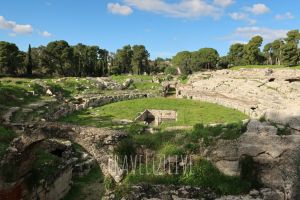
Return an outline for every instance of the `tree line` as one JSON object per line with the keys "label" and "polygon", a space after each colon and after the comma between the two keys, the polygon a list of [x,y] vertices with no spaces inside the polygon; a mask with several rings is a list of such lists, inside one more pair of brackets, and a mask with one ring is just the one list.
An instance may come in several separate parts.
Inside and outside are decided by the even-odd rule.
{"label": "tree line", "polygon": [[177,53],[177,55],[173,57],[172,64],[176,67],[180,68],[181,72],[185,74],[189,74],[197,71],[209,69],[227,68],[233,66],[256,65],[282,65],[288,67],[294,66],[299,64],[300,60],[300,49],[298,48],[300,37],[299,30],[292,30],[287,33],[287,37],[282,39],[278,39],[272,42],[265,45],[261,52],[261,47],[263,43],[263,38],[260,36],[255,36],[246,44],[237,43],[232,45],[231,46],[227,55],[222,57],[220,57],[216,49],[210,48],[203,48],[199,50],[194,52],[184,51]]}
{"label": "tree line", "polygon": [[90,46],[79,43],[79,44],[72,46],[65,41],[61,41],[53,41],[44,46],[33,48],[30,45],[27,52],[20,51],[16,44],[0,41],[0,74],[5,75],[24,75],[55,76],[106,76],[112,74],[132,73],[137,74],[150,73],[149,54],[144,45],[126,46],[115,53],[109,53],[108,51],[97,46]]}
{"label": "tree line", "polygon": [[182,74],[190,74],[197,71],[214,69],[227,68],[231,66],[246,65],[283,65],[288,67],[297,65],[300,61],[300,49],[298,48],[300,37],[299,30],[293,30],[288,32],[286,38],[276,40],[270,43],[266,44],[262,50],[263,38],[260,36],[255,36],[246,44],[232,44],[226,56],[220,57],[218,51],[212,48],[203,48],[195,52],[185,51],[179,52],[171,59],[166,59],[158,58],[152,61],[148,58],[151,56],[144,45],[135,45],[133,46],[127,45],[122,48],[118,49],[115,53],[111,53],[97,46],[89,46],[80,43],[71,47],[66,41],[53,41],[44,46],[31,48],[30,44],[27,52],[20,51],[16,44],[0,41],[0,74],[5,75],[26,75],[30,76],[33,74],[41,76],[105,76],[113,74],[123,74],[130,73],[134,74],[157,73],[164,72],[174,74],[179,69]]}

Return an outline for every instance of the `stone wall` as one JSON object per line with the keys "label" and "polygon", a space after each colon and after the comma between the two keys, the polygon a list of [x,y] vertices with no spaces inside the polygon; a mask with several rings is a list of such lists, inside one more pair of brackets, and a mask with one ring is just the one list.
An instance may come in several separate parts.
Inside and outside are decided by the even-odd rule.
{"label": "stone wall", "polygon": [[145,98],[150,97],[150,95],[145,93],[134,93],[130,94],[115,95],[109,96],[103,96],[86,98],[82,98],[80,99],[82,103],[78,104],[68,103],[61,105],[59,110],[49,117],[49,120],[56,120],[61,117],[68,115],[74,112],[74,111],[78,111],[86,109],[90,107],[102,106],[108,104],[121,101],[136,99]]}

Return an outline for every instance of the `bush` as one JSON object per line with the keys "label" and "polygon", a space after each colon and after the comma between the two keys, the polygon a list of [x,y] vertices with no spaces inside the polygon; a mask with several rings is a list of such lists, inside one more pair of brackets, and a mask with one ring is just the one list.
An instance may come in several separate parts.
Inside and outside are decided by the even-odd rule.
{"label": "bush", "polygon": [[201,159],[202,160],[197,161],[190,171],[182,176],[180,180],[182,184],[187,185],[210,188],[214,190],[218,193],[223,195],[234,194],[239,194],[246,193],[250,190],[251,186],[249,182],[241,180],[239,177],[235,177],[227,176],[223,174],[215,167],[209,161]]}
{"label": "bush", "polygon": [[125,128],[125,130],[130,136],[139,135],[143,133],[146,127],[145,125],[136,123],[134,123],[129,126]]}
{"label": "bush", "polygon": [[132,139],[128,138],[127,138],[125,139],[124,139],[119,143],[115,149],[115,152],[118,156],[120,160],[123,160],[126,155],[128,159],[131,155],[133,158],[136,154],[136,150],[137,146]]}
{"label": "bush", "polygon": [[168,156],[171,155],[169,156],[175,155],[179,155],[177,156],[183,155],[185,154],[183,149],[174,144],[166,143],[168,144],[165,144],[162,148],[161,150],[160,148],[159,154],[162,155]]}
{"label": "bush", "polygon": [[17,137],[17,134],[16,133],[1,126],[0,127],[0,160],[1,160],[5,153],[7,148],[8,148],[11,141],[16,137]]}
{"label": "bush", "polygon": [[170,66],[166,68],[165,69],[164,73],[170,75],[176,75],[177,73],[177,69],[173,67],[170,67]]}
{"label": "bush", "polygon": [[110,191],[111,190],[115,187],[115,183],[112,177],[108,176],[109,177],[105,177],[104,182],[104,186],[106,190]]}
{"label": "bush", "polygon": [[203,139],[204,145],[208,146],[212,143],[214,138],[219,136],[221,139],[230,140],[236,139],[240,137],[245,131],[246,133],[246,126],[241,123],[231,123],[233,124],[224,125],[208,126],[206,127],[202,124],[197,124],[195,125],[193,130],[189,135],[190,138],[195,142],[199,140],[199,139]]}
{"label": "bush", "polygon": [[293,134],[291,133],[291,129],[289,125],[288,124],[286,125],[282,128],[278,128],[277,131],[277,135],[282,136],[289,135]]}

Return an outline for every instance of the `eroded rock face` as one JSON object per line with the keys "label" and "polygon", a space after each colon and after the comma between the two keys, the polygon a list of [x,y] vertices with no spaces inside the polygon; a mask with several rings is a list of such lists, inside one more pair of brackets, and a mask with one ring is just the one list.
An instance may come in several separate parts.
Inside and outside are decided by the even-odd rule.
{"label": "eroded rock face", "polygon": [[299,190],[299,174],[300,132],[296,132],[291,135],[281,136],[277,135],[277,128],[266,122],[260,122],[257,120],[251,120],[248,125],[247,132],[238,139],[233,141],[223,140],[219,140],[214,147],[213,146],[207,156],[213,161],[220,171],[228,175],[240,175],[241,169],[240,162],[244,155],[253,158],[256,173],[258,179],[263,185],[272,189],[272,191],[276,193],[278,198],[274,199],[295,199],[296,196]]}

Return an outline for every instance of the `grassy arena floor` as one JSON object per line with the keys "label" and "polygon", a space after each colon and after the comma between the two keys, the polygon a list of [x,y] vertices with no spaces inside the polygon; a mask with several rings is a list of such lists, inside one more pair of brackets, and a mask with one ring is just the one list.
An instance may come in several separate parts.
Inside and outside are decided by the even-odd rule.
{"label": "grassy arena floor", "polygon": [[60,121],[81,125],[101,127],[110,127],[114,126],[113,120],[117,120],[126,119],[133,120],[137,117],[139,113],[147,109],[177,110],[178,120],[175,122],[165,122],[161,125],[164,127],[173,126],[191,126],[200,123],[206,124],[215,123],[227,123],[236,122],[248,118],[245,114],[233,109],[210,103],[191,100],[183,99],[150,98],[152,99],[142,99],[119,102],[88,110],[75,113],[62,119]]}

